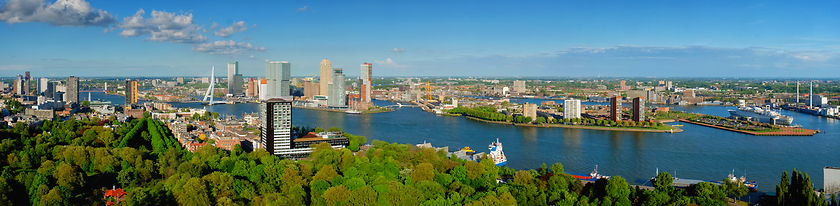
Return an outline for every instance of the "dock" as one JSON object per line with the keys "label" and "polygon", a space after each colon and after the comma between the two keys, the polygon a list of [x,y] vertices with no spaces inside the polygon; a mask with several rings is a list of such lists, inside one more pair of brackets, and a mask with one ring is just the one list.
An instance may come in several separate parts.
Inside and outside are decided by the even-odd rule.
{"label": "dock", "polygon": [[741,130],[730,128],[698,122],[688,120],[684,119],[680,119],[677,121],[703,126],[720,129],[730,131],[757,136],[812,136],[815,134],[821,132],[818,130],[814,130],[801,128],[785,127],[780,128],[783,131],[765,132],[755,132],[751,131]]}

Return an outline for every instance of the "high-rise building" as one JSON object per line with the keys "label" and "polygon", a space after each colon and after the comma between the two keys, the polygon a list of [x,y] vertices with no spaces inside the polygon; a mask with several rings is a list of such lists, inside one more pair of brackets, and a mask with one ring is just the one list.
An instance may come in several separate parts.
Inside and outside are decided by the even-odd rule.
{"label": "high-rise building", "polygon": [[518,81],[514,81],[513,86],[513,91],[521,94],[526,92],[526,83],[525,81],[521,81],[517,80]]}
{"label": "high-rise building", "polygon": [[79,78],[74,76],[71,76],[67,78],[66,82],[66,97],[65,101],[69,103],[79,103]]}
{"label": "high-rise building", "polygon": [[[57,82],[46,82],[47,86],[46,85],[46,89],[44,92],[44,96],[48,97],[49,98],[53,98],[55,93],[56,91],[57,93],[56,87]],[[57,101],[59,100],[54,100]]]}
{"label": "high-rise building", "polygon": [[672,90],[672,81],[667,81],[665,85],[666,89],[671,90]]}
{"label": "high-rise building", "polygon": [[333,72],[330,61],[327,59],[323,59],[320,65],[320,93],[319,95],[325,96],[329,96],[329,84],[333,82],[332,78]]}
{"label": "high-rise building", "polygon": [[14,85],[13,89],[14,93],[18,94],[19,95],[24,95],[23,91],[24,91],[23,87],[23,83],[24,79],[22,75],[17,75],[14,81]]}
{"label": "high-rise building", "polygon": [[42,93],[46,91],[47,87],[48,79],[43,77],[39,79],[37,87],[37,91],[40,93]]}
{"label": "high-rise building", "polygon": [[233,87],[235,91],[231,94],[234,96],[244,96],[243,81],[244,79],[242,74],[237,74],[235,75],[234,76],[233,83]]}
{"label": "high-rise building", "polygon": [[24,90],[23,94],[26,95],[30,95],[31,97],[31,83],[30,85],[31,79],[30,72],[28,71],[25,72],[24,86]]}
{"label": "high-rise building", "polygon": [[135,104],[137,103],[137,97],[138,99],[137,92],[137,81],[135,80],[127,80],[125,84],[125,103],[126,105]]}
{"label": "high-rise building", "polygon": [[333,107],[342,107],[346,106],[345,80],[345,77],[343,73],[341,68],[333,69],[333,75],[331,79],[334,81],[329,86],[329,91],[328,106]]}
{"label": "high-rise building", "polygon": [[537,117],[537,112],[536,114],[537,109],[537,105],[533,103],[525,103],[523,106],[523,116],[528,117],[530,117],[532,121],[536,121]]}
{"label": "high-rise building", "polygon": [[621,116],[622,115],[621,108],[622,104],[621,106],[622,97],[618,96],[616,96],[610,98],[610,120],[615,121],[619,121],[622,119]]}
{"label": "high-rise building", "polygon": [[274,155],[282,155],[286,152],[291,149],[292,119],[292,101],[278,98],[272,98],[264,101],[260,104],[260,119],[261,127],[260,142],[262,147],[268,152]]}
{"label": "high-rise building", "polygon": [[257,85],[254,79],[255,78],[250,78],[247,85],[248,85],[247,92],[246,91],[246,96],[251,97],[251,96],[255,96],[256,91],[257,91],[256,87]]}
{"label": "high-rise building", "polygon": [[238,61],[234,61],[236,62],[232,62],[228,63],[227,78],[228,76],[228,92],[229,94],[233,94],[235,96],[240,93],[241,93],[241,80],[240,78],[239,82],[234,81],[238,78],[234,77],[239,73]]}
{"label": "high-rise building", "polygon": [[372,86],[371,82],[372,76],[372,63],[365,63],[361,65],[361,72],[360,79],[361,77],[360,94],[360,101],[365,102],[370,102],[371,100],[371,94]]}
{"label": "high-rise building", "polygon": [[281,61],[279,62],[270,62],[266,64],[267,93],[266,96],[271,97],[287,96],[291,96],[290,89],[290,63],[285,61]]}
{"label": "high-rise building", "polygon": [[266,94],[268,93],[267,88],[268,88],[267,83],[267,79],[261,79],[259,86],[259,95],[258,95],[260,100],[265,100],[267,95]]}
{"label": "high-rise building", "polygon": [[315,95],[320,95],[320,83],[317,83],[310,81],[306,82],[304,82],[303,86],[304,92],[304,96],[309,99],[313,99]]}
{"label": "high-rise building", "polygon": [[638,122],[645,121],[645,102],[644,97],[635,97],[637,98],[633,98],[633,118],[632,116],[633,121]]}
{"label": "high-rise building", "polygon": [[563,119],[568,119],[581,118],[581,104],[580,100],[574,99],[564,100],[564,114]]}

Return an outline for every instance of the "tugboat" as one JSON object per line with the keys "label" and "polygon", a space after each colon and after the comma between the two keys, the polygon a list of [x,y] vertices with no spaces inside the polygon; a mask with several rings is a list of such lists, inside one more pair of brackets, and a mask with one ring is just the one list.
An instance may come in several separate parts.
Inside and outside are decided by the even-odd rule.
{"label": "tugboat", "polygon": [[490,152],[489,155],[492,159],[494,162],[495,166],[503,166],[506,164],[507,160],[502,150],[502,146],[497,137],[497,140],[489,145]]}

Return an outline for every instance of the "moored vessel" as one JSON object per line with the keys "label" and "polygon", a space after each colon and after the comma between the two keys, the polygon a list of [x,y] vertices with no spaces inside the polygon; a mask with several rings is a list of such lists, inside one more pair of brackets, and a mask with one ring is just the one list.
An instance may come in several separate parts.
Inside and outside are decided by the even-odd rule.
{"label": "moored vessel", "polygon": [[772,111],[769,107],[763,109],[759,107],[740,107],[736,110],[727,110],[733,118],[744,119],[750,121],[754,121],[764,123],[783,125],[792,125],[793,117],[782,115],[776,111]]}
{"label": "moored vessel", "polygon": [[502,146],[497,137],[497,140],[489,145],[490,152],[489,153],[490,158],[494,161],[495,166],[502,166],[506,164],[507,160],[502,150]]}

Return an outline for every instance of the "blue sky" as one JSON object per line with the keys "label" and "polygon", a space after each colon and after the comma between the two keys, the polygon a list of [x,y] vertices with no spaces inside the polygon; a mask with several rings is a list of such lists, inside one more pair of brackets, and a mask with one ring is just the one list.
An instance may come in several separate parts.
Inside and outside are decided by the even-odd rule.
{"label": "blue sky", "polygon": [[290,61],[294,76],[317,75],[320,60],[329,58],[334,68],[344,68],[347,76],[358,76],[360,63],[374,62],[374,76],[648,76],[673,77],[840,77],[840,13],[840,1],[783,2],[767,1],[404,1],[370,1],[354,2],[318,1],[164,1],[0,0],[0,67],[0,76],[14,76],[30,70],[33,76],[206,76],[212,66],[219,67],[216,75],[223,75],[227,62],[240,61],[240,73],[246,76],[263,76],[266,61]]}

